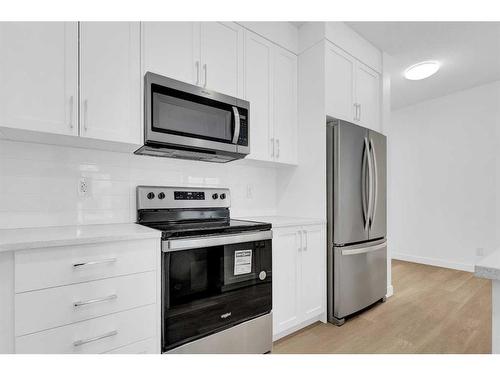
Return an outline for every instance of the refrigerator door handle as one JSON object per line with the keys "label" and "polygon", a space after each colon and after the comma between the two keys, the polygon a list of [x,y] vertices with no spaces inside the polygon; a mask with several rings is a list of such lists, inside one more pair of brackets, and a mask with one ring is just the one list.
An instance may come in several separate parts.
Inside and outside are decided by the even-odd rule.
{"label": "refrigerator door handle", "polygon": [[344,256],[350,255],[354,255],[372,252],[380,250],[386,247],[388,243],[384,242],[383,243],[368,247],[356,249],[348,250],[342,250],[341,253]]}
{"label": "refrigerator door handle", "polygon": [[366,187],[367,181],[367,170],[366,172],[367,163],[369,163],[368,156],[369,150],[369,146],[367,138],[365,136],[364,141],[363,157],[362,166],[362,174],[361,183],[362,195],[361,193],[364,222],[364,230],[367,231],[369,223],[369,218]]}
{"label": "refrigerator door handle", "polygon": [[370,227],[372,226],[375,219],[376,213],[377,204],[378,196],[378,181],[377,162],[376,153],[372,138],[370,141],[371,157],[373,162],[374,176],[373,186],[374,188],[374,199],[372,207],[372,213],[370,223]]}

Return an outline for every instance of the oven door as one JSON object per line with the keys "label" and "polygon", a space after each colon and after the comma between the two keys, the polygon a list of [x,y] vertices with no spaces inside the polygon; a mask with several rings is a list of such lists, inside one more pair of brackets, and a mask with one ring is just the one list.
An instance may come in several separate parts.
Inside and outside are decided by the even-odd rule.
{"label": "oven door", "polygon": [[[162,351],[167,351],[178,346],[270,312],[272,308],[272,240],[268,239],[242,242],[211,245],[173,251],[163,251],[162,256]],[[237,236],[220,236],[228,242],[228,238]],[[212,236],[209,241],[215,240]]]}
{"label": "oven door", "polygon": [[192,85],[148,72],[146,76],[145,139],[146,143],[173,145],[230,152],[242,152],[242,147],[248,147],[248,102],[237,99]]}

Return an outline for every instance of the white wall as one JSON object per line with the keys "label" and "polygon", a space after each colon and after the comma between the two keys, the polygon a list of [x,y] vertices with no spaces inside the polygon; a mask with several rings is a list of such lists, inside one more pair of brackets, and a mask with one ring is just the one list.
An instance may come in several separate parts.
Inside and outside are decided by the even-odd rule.
{"label": "white wall", "polygon": [[[131,222],[136,221],[136,201],[135,190],[137,185],[204,186],[229,187],[232,194],[231,216],[276,215],[276,169],[264,166],[257,166],[249,161],[239,161],[226,164],[219,164],[140,156],[127,153],[108,152],[88,149],[8,141],[0,141],[0,228],[14,228],[18,227]],[[90,178],[92,196],[88,198],[79,197],[77,187],[78,181],[81,176]],[[247,192],[249,186],[251,191]]]}
{"label": "white wall", "polygon": [[500,123],[500,81],[491,84],[470,89],[394,111],[388,128],[390,176],[388,193],[389,205],[389,237],[392,243],[393,257],[403,259],[453,268],[471,270],[477,258],[476,249],[484,249],[485,256],[499,245],[496,236],[497,211],[497,197],[498,156],[500,152],[497,140]]}

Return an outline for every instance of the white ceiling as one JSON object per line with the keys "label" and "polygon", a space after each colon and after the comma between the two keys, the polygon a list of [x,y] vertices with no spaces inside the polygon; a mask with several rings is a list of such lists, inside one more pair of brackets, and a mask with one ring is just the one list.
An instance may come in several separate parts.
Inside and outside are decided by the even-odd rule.
{"label": "white ceiling", "polygon": [[[500,80],[500,22],[347,22],[347,24],[379,49],[386,52],[394,58],[394,65],[391,69],[391,108],[396,109],[423,101],[494,81]],[[421,81],[408,81],[403,76],[403,72],[409,65],[425,60],[438,60],[442,64],[441,68],[435,75]]]}

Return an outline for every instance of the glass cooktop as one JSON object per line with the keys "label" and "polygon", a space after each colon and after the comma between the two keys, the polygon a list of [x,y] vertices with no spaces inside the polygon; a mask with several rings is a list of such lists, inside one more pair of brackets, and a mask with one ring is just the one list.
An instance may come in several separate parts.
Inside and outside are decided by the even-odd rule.
{"label": "glass cooktop", "polygon": [[208,235],[223,234],[261,230],[267,230],[271,229],[272,225],[268,223],[228,219],[230,220],[199,220],[193,221],[171,222],[141,223],[143,225],[162,231],[162,239],[164,240],[169,238],[178,237],[204,236]]}

